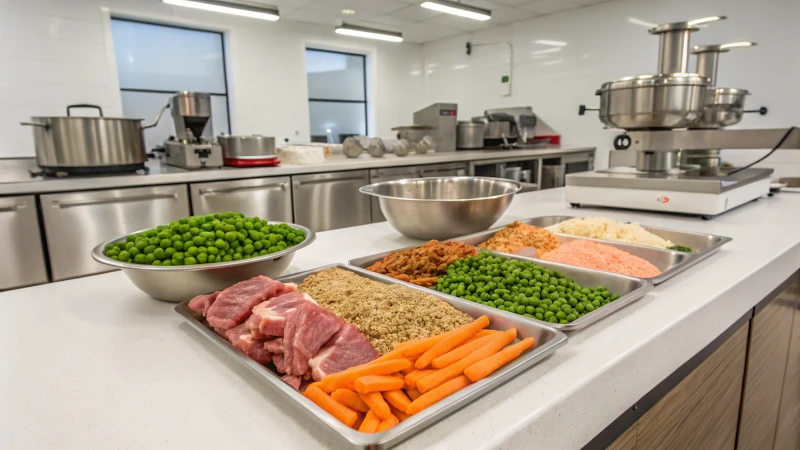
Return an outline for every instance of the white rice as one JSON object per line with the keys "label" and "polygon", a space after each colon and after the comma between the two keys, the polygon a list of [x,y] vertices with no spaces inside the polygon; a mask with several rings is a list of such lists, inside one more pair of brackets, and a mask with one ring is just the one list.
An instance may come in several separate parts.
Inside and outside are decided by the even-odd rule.
{"label": "white rice", "polygon": [[585,218],[576,218],[565,221],[547,228],[550,232],[565,234],[574,236],[601,239],[643,245],[660,248],[667,248],[673,246],[673,243],[647,231],[640,225],[636,223],[623,223],[602,217],[589,217]]}

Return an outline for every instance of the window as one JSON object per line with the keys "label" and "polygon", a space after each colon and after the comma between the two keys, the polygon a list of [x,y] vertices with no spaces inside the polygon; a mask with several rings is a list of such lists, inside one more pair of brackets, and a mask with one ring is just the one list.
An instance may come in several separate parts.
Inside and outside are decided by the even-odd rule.
{"label": "window", "polygon": [[308,83],[311,138],[313,142],[333,142],[340,143],[348,136],[367,134],[366,56],[322,50],[306,49],[306,66]]}
{"label": "window", "polygon": [[[177,91],[193,91],[211,93],[212,111],[211,126],[215,136],[223,133],[230,133],[230,124],[224,50],[222,33],[168,26],[121,19],[111,19],[112,33],[121,93],[123,112],[124,117],[144,119],[146,124],[152,121],[160,108],[167,103],[169,98]],[[145,131],[146,147],[151,149],[160,144],[170,136],[175,134],[174,124],[167,110],[156,128]]]}

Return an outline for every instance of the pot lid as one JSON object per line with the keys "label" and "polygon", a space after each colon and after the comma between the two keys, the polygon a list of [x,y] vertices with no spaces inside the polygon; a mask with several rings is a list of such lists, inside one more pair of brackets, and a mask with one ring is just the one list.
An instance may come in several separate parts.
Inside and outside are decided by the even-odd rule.
{"label": "pot lid", "polygon": [[669,74],[648,74],[622,78],[618,80],[604,83],[601,87],[601,90],[628,89],[641,87],[664,86],[679,86],[683,85],[696,86],[706,86],[710,83],[710,79],[695,73],[671,73]]}

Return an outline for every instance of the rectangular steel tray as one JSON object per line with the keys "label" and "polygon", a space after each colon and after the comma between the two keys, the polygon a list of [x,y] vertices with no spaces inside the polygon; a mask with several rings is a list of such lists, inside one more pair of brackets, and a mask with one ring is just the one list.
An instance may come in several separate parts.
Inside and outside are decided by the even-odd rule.
{"label": "rectangular steel tray", "polygon": [[188,301],[178,304],[175,309],[193,328],[216,344],[224,351],[233,355],[236,361],[261,377],[264,383],[274,394],[282,396],[283,400],[294,399],[288,403],[309,420],[309,426],[329,437],[341,447],[360,449],[384,449],[398,444],[501,385],[520,373],[536,364],[566,343],[566,335],[548,324],[529,321],[525,317],[482,306],[475,303],[386,277],[358,268],[341,264],[336,264],[279,278],[283,282],[301,283],[306,277],[332,267],[336,267],[353,272],[372,280],[387,284],[403,284],[414,289],[431,294],[451,304],[457,309],[475,317],[486,314],[491,320],[490,328],[504,330],[516,326],[519,338],[535,337],[536,342],[534,348],[528,350],[515,360],[488,377],[452,395],[401,423],[397,426],[381,433],[372,434],[362,433],[347,427],[280,379],[279,375],[268,367],[259,364],[237,349],[206,325],[201,317],[188,308]]}
{"label": "rectangular steel tray", "polygon": [[[577,240],[587,240],[597,242],[617,248],[647,261],[657,267],[661,272],[658,276],[644,278],[657,285],[685,270],[700,261],[689,253],[631,244],[610,241],[579,237],[557,233],[553,233],[561,243]],[[485,231],[452,239],[469,245],[476,246],[492,237],[505,227],[498,227]],[[546,261],[533,257],[528,257],[540,264]],[[508,256],[513,254],[496,252]]]}
{"label": "rectangular steel tray", "polygon": [[[520,256],[492,251],[488,252],[509,259],[532,262],[540,266],[559,272],[583,286],[590,287],[604,286],[613,294],[620,295],[620,298],[579,318],[568,324],[556,324],[500,310],[441,293],[430,288],[421,288],[444,295],[450,299],[456,299],[470,303],[484,311],[494,311],[495,313],[520,317],[521,319],[552,327],[564,331],[579,330],[615,312],[633,302],[641,298],[654,287],[652,282],[641,278],[631,277],[619,274],[546,261],[537,260]],[[400,249],[351,260],[349,264],[364,269],[381,260],[390,254],[405,249]],[[394,279],[385,275],[373,274],[388,279]],[[410,286],[419,287],[410,283],[400,282]]]}

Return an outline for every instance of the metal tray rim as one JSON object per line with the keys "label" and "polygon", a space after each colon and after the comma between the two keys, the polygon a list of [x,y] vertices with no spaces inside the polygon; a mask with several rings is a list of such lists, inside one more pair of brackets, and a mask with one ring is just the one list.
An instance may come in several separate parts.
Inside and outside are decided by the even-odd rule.
{"label": "metal tray rim", "polygon": [[[387,431],[373,434],[361,433],[346,426],[289,386],[263,365],[257,363],[197,319],[194,312],[188,308],[188,300],[175,306],[174,311],[199,333],[212,341],[225,352],[235,356],[237,361],[257,372],[271,385],[298,402],[301,411],[328,426],[328,432],[354,446],[361,448],[386,448],[398,444],[500,386],[520,373],[530,368],[562,346],[566,344],[567,336],[550,323],[536,321],[535,325],[540,328],[547,328],[554,332],[554,337],[539,347],[529,350],[526,357],[480,381],[445,399]],[[330,268],[336,267],[393,284],[401,284],[433,295],[455,305],[466,304],[486,310],[490,315],[504,312],[479,305],[472,302],[371,272],[356,266],[341,264],[332,264],[313,269],[280,277],[278,280],[305,276]],[[506,313],[501,316],[514,319],[524,325],[527,317]]]}

